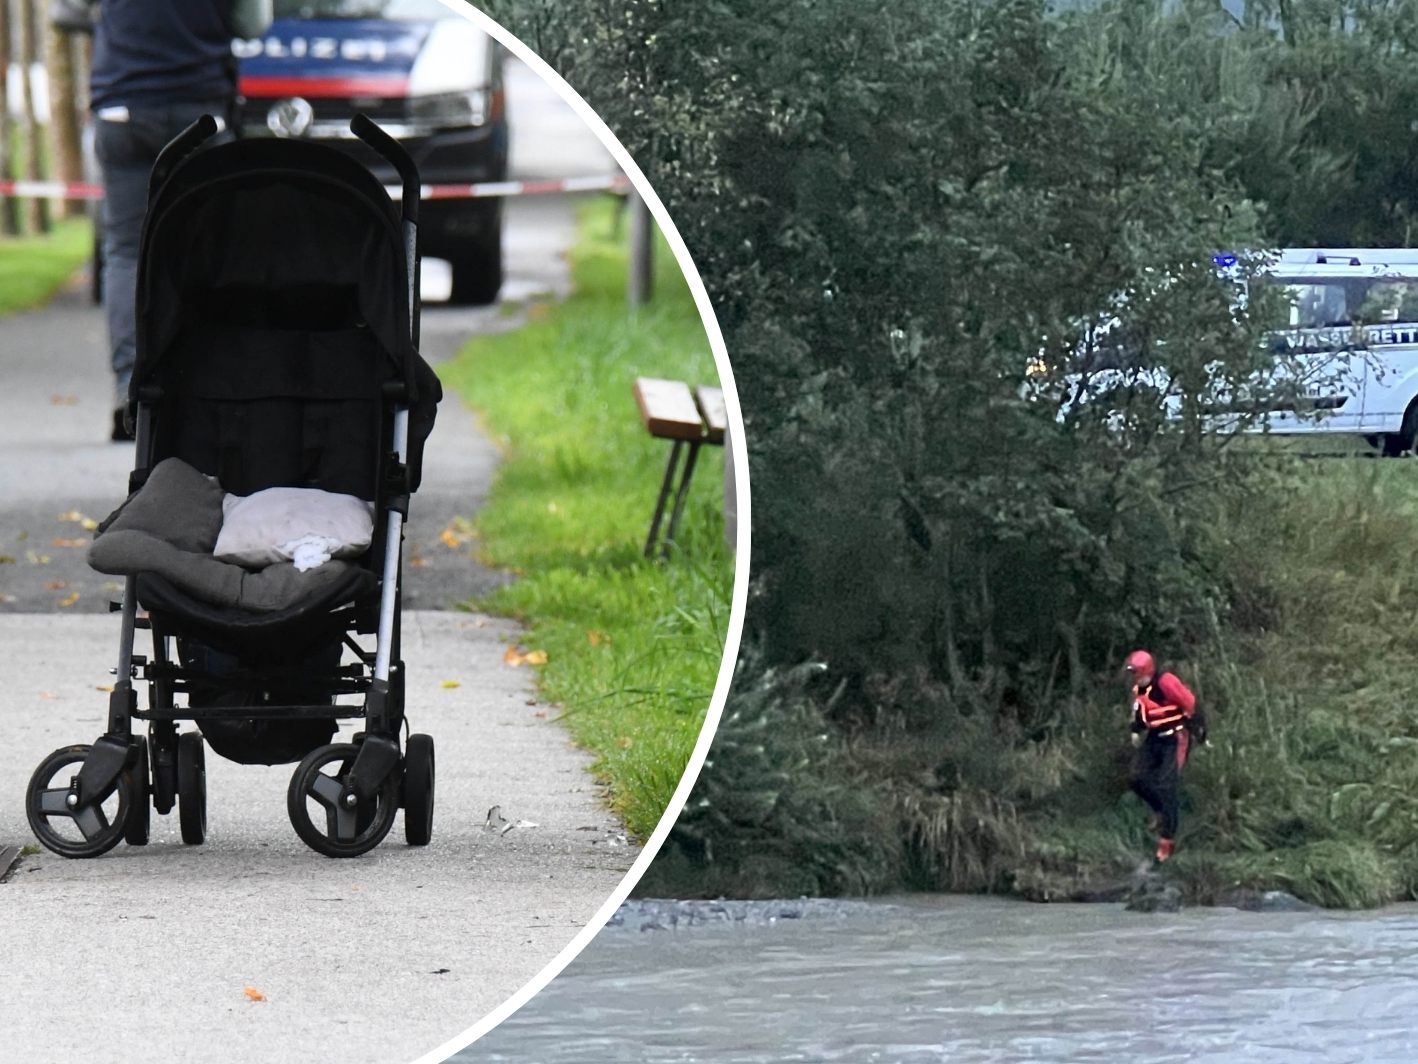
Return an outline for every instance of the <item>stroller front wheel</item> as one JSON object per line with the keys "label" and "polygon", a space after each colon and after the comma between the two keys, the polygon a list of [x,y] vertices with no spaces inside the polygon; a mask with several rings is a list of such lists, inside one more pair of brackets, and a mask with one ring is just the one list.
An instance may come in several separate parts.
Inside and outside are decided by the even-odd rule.
{"label": "stroller front wheel", "polygon": [[69,805],[71,779],[78,774],[91,749],[86,743],[57,749],[39,765],[31,777],[26,794],[27,819],[37,839],[48,849],[66,858],[88,858],[102,855],[114,847],[124,836],[126,824],[133,801],[133,782],[127,770],[118,774],[110,790],[76,805]]}
{"label": "stroller front wheel", "polygon": [[179,822],[183,841],[191,846],[204,843],[207,828],[205,755],[204,739],[200,732],[184,732],[178,737],[177,752],[177,767]]}
{"label": "stroller front wheel", "polygon": [[405,810],[405,832],[407,844],[415,846],[425,846],[431,841],[434,807],[434,787],[435,777],[434,746],[432,736],[416,733],[409,737],[406,748],[403,784],[403,802]]}
{"label": "stroller front wheel", "polygon": [[391,829],[399,806],[400,774],[396,771],[389,774],[372,797],[350,806],[343,796],[348,776],[360,749],[353,742],[321,746],[303,758],[293,774],[287,795],[288,815],[298,836],[314,850],[328,857],[356,857],[379,845]]}
{"label": "stroller front wheel", "polygon": [[134,742],[135,749],[132,764],[124,771],[131,785],[132,801],[124,823],[124,839],[130,846],[145,846],[149,841],[151,808],[149,782],[149,759],[148,744],[146,738],[138,737]]}

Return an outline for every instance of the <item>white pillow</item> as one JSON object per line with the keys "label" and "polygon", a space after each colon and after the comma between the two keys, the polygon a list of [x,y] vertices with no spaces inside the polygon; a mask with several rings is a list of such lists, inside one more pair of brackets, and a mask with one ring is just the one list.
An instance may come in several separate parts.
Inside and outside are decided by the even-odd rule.
{"label": "white pillow", "polygon": [[302,571],[331,558],[355,558],[366,551],[372,540],[374,504],[349,495],[326,492],[318,489],[275,487],[244,497],[226,494],[223,499],[223,522],[213,553],[217,559],[257,569],[280,562],[295,560]]}

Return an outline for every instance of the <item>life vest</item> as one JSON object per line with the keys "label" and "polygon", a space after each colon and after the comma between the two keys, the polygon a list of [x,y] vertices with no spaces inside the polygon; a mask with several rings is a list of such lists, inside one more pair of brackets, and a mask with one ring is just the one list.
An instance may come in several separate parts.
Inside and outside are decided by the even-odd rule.
{"label": "life vest", "polygon": [[1163,737],[1176,734],[1185,727],[1186,715],[1180,706],[1156,701],[1160,697],[1155,680],[1145,688],[1134,688],[1134,712],[1149,731]]}

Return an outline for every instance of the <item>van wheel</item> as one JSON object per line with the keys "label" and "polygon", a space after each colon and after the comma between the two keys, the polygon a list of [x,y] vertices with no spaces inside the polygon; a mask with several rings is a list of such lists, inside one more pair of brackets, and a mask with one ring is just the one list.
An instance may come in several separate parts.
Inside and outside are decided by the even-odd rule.
{"label": "van wheel", "polygon": [[456,261],[452,263],[453,281],[449,302],[456,305],[485,306],[496,303],[503,279],[500,259],[495,261]]}
{"label": "van wheel", "polygon": [[476,241],[470,243],[464,256],[450,259],[452,271],[452,286],[450,304],[484,306],[496,303],[504,278],[502,239],[502,215],[500,209],[491,219],[487,229]]}

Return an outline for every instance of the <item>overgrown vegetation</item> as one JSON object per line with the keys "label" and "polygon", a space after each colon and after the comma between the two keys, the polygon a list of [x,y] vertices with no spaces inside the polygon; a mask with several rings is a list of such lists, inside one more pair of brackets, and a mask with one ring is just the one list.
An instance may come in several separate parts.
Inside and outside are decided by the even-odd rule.
{"label": "overgrown vegetation", "polygon": [[559,704],[574,738],[597,755],[596,770],[608,783],[613,806],[633,833],[646,837],[661,817],[702,727],[727,638],[733,559],[725,541],[722,508],[723,458],[716,447],[702,450],[672,559],[664,563],[645,560],[642,551],[669,446],[648,436],[637,417],[632,385],[636,376],[658,376],[712,384],[718,379],[701,320],[674,258],[663,245],[658,249],[655,299],[632,316],[626,309],[624,238],[613,235],[610,205],[599,202],[583,212],[579,240],[572,253],[575,293],[562,304],[536,304],[529,309],[530,324],[509,333],[475,338],[442,375],[480,413],[504,449],[504,459],[476,529],[486,562],[518,571],[519,579],[477,605],[524,620],[528,647],[548,654],[539,676],[545,697]]}
{"label": "overgrown vegetation", "polygon": [[[1056,13],[1035,0],[792,0],[779,4],[500,0],[486,5],[564,72],[638,157],[688,241],[724,328],[747,422],[754,501],[754,575],[744,659],[713,753],[669,849],[641,890],[741,894],[867,892],[905,886],[1066,897],[1136,864],[1149,847],[1143,807],[1126,792],[1130,757],[1116,667],[1125,649],[1149,645],[1193,682],[1211,713],[1214,746],[1193,760],[1175,874],[1201,899],[1234,885],[1282,887],[1324,905],[1364,906],[1415,895],[1414,806],[1405,789],[1417,719],[1403,704],[1418,673],[1412,557],[1418,495],[1411,466],[1287,461],[1203,432],[1201,413],[1218,391],[1268,365],[1256,320],[1236,315],[1209,262],[1214,251],[1310,242],[1393,245],[1411,239],[1418,45],[1414,0],[1250,2],[1239,20],[1211,3],[1116,0]],[[1074,383],[1104,357],[1124,367],[1121,383],[1095,404],[1070,402]],[[1163,417],[1158,373],[1180,386],[1181,418]]]}

